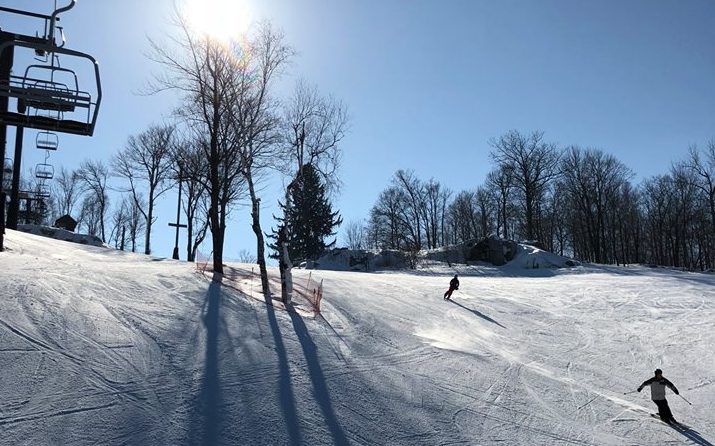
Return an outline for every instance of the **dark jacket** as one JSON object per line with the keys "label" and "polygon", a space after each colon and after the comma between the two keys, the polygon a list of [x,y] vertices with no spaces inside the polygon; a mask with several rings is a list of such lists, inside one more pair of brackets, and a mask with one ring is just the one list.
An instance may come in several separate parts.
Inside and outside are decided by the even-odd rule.
{"label": "dark jacket", "polygon": [[665,390],[666,386],[670,388],[676,395],[680,393],[675,386],[671,382],[665,378],[661,376],[660,378],[656,377],[653,377],[645,381],[636,389],[640,392],[644,386],[650,385],[651,391],[651,399],[655,401],[661,400],[665,400]]}
{"label": "dark jacket", "polygon": [[455,277],[450,281],[450,285],[449,285],[451,289],[456,290],[459,288],[459,280]]}

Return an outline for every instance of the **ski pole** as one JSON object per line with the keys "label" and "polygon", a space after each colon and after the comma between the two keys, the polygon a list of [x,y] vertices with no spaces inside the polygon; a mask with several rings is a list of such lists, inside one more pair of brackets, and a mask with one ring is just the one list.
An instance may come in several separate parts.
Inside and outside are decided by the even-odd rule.
{"label": "ski pole", "polygon": [[679,396],[684,400],[690,405],[692,406],[692,402],[691,404],[686,398],[679,394],[677,395]]}
{"label": "ski pole", "polygon": [[637,392],[635,389],[634,391],[626,392],[622,393],[625,395],[632,394],[632,393],[636,393]]}

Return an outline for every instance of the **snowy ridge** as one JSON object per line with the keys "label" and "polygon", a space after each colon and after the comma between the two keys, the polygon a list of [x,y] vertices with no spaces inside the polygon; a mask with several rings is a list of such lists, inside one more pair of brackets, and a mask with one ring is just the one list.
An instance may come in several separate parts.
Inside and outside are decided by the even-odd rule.
{"label": "snowy ridge", "polygon": [[18,226],[18,230],[36,235],[74,243],[103,247],[107,247],[99,237],[85,234],[81,234],[69,231],[65,229],[40,225],[22,224]]}
{"label": "snowy ridge", "polygon": [[[312,269],[343,271],[370,271],[408,269],[410,265],[407,253],[394,250],[375,251],[340,248],[325,252],[316,262],[306,262],[301,266]],[[573,268],[580,263],[569,258],[548,252],[527,244],[516,244],[517,252],[513,259],[501,267],[496,267],[484,262],[479,266],[483,270],[491,268],[510,270],[515,269],[536,269]],[[417,261],[417,270],[431,269],[448,263],[459,269],[463,269],[465,262],[463,248],[455,246],[420,252]]]}
{"label": "snowy ridge", "polygon": [[570,268],[578,266],[579,262],[573,260],[547,251],[542,250],[533,246],[524,244],[518,244],[517,248],[517,252],[514,258],[504,266],[507,268],[516,268],[531,269],[548,268]]}
{"label": "snowy ridge", "polygon": [[[657,269],[581,266],[556,270],[470,266],[459,269],[461,286],[450,301],[441,300],[454,268],[435,264],[424,270],[368,273],[295,270],[295,285],[324,280],[323,318],[284,310],[255,298],[259,280],[243,273],[229,286],[201,275],[190,264],[43,238],[8,230],[6,242],[10,250],[0,254],[0,384],[2,444],[95,444],[398,445],[497,444],[520,445],[712,445],[715,440],[715,374],[715,276]],[[629,394],[659,366],[693,406],[669,392],[668,398],[675,417],[691,428],[676,430],[647,415],[655,410],[648,391]],[[540,252],[524,250],[525,262]],[[231,265],[249,273],[251,265]]]}

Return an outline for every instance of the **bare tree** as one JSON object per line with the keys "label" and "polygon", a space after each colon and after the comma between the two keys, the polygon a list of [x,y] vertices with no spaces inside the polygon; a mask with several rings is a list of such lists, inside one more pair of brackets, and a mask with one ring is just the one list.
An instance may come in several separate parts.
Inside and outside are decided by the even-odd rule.
{"label": "bare tree", "polygon": [[693,268],[697,266],[703,268],[707,266],[709,251],[709,245],[712,241],[712,235],[709,230],[710,225],[704,217],[707,213],[706,203],[695,184],[694,172],[679,162],[672,167],[670,174],[657,176],[644,181],[642,186],[644,235],[643,242],[645,246],[643,255],[646,261],[660,265]]}
{"label": "bare tree", "polygon": [[276,103],[269,95],[269,87],[276,76],[293,55],[294,51],[284,43],[283,35],[275,31],[265,23],[253,43],[253,67],[242,73],[247,79],[240,75],[240,81],[246,86],[238,89],[235,108],[234,106],[236,132],[239,136],[242,172],[247,186],[251,203],[251,226],[255,236],[257,248],[256,261],[259,266],[263,294],[270,293],[265,256],[265,240],[260,221],[260,199],[257,188],[267,169],[277,167],[279,157],[280,121],[277,116]]}
{"label": "bare tree", "polygon": [[[92,224],[91,228],[98,231],[93,234],[101,237],[102,241],[106,241],[105,228],[106,214],[109,204],[108,187],[107,183],[109,174],[108,168],[100,161],[85,160],[81,164],[77,174],[83,189],[89,195],[89,199],[85,199],[83,203],[83,214],[90,217]],[[88,206],[95,208],[90,210]]]}
{"label": "bare tree", "polygon": [[198,36],[192,33],[189,25],[181,15],[177,13],[176,18],[180,36],[173,39],[172,45],[162,45],[151,41],[153,50],[152,59],[165,68],[163,76],[158,76],[152,90],[174,89],[183,95],[182,106],[176,110],[177,115],[182,118],[198,144],[207,166],[203,176],[193,179],[203,184],[209,197],[209,225],[212,236],[214,272],[223,273],[223,253],[227,219],[232,206],[244,193],[245,181],[241,150],[242,136],[237,130],[236,121],[237,112],[235,108],[241,103],[240,96],[243,89],[251,88],[250,83],[254,72],[250,54],[251,49],[234,42],[227,44],[215,41],[206,36]]}
{"label": "bare tree", "polygon": [[[127,180],[129,184],[128,192],[130,192],[137,208],[145,218],[145,254],[151,254],[151,234],[152,226],[155,220],[154,211],[156,200],[172,186],[171,154],[173,139],[174,127],[169,125],[152,126],[138,135],[129,137],[125,149],[116,154],[113,160],[113,168],[116,175]],[[140,205],[138,198],[140,190],[147,190],[146,208]]]}
{"label": "bare tree", "polygon": [[614,261],[616,253],[613,249],[616,237],[612,226],[617,222],[618,208],[621,188],[633,174],[629,168],[612,156],[596,149],[583,150],[577,147],[570,147],[562,158],[561,169],[563,175],[559,184],[571,209],[572,226],[580,237],[574,241],[574,249],[580,253],[581,258],[603,263]]}
{"label": "bare tree", "polygon": [[444,225],[446,220],[447,206],[448,201],[451,195],[451,191],[442,187],[440,183],[433,179],[431,179],[422,185],[422,194],[420,210],[423,223],[427,249],[432,249],[444,245]]}
{"label": "bare tree", "polygon": [[683,163],[676,163],[671,168],[671,173],[674,201],[674,212],[670,219],[670,224],[672,228],[672,238],[671,256],[673,266],[691,269],[695,267],[696,255],[693,242],[695,238],[700,237],[697,218],[699,211],[703,209],[704,202],[696,184],[697,182],[694,176],[694,172]]}
{"label": "bare tree", "polygon": [[86,194],[83,199],[80,210],[80,215],[78,221],[78,226],[84,225],[85,231],[88,235],[102,237],[103,223],[103,217],[98,197],[92,194]]}
{"label": "bare tree", "polygon": [[449,242],[454,244],[477,238],[478,234],[479,221],[475,195],[473,191],[461,191],[456,196],[454,200],[449,204],[448,209]]}
{"label": "bare tree", "polygon": [[145,208],[146,206],[143,196],[139,193],[136,198],[137,199],[132,198],[131,202],[127,204],[127,212],[126,219],[129,235],[128,233],[128,238],[132,245],[131,250],[132,252],[136,252],[137,242],[139,235],[144,229],[146,222],[146,220],[140,210],[141,208]]}
{"label": "bare tree", "polygon": [[486,187],[481,186],[477,188],[475,195],[479,215],[480,231],[482,237],[486,237],[490,235],[494,226],[495,206],[493,196]]}
{"label": "bare tree", "polygon": [[393,185],[381,192],[375,204],[370,211],[370,218],[368,226],[374,248],[383,249],[406,249],[410,246],[409,239],[408,230],[405,226],[405,222],[403,215],[404,198],[403,194],[397,187]]}
{"label": "bare tree", "polygon": [[71,215],[74,207],[80,196],[80,180],[76,172],[70,171],[63,167],[61,167],[59,173],[55,178],[55,193],[58,198],[59,213],[62,215]]}
{"label": "bare tree", "polygon": [[492,194],[496,196],[497,206],[497,235],[507,239],[509,238],[509,234],[510,220],[513,213],[512,195],[513,183],[513,171],[509,165],[504,165],[492,171],[488,174],[486,183],[487,187],[492,189]]}
{"label": "bare tree", "polygon": [[119,206],[115,208],[111,218],[111,228],[108,243],[118,249],[123,249],[126,241],[126,231],[129,209],[131,205],[131,199],[124,196]]}
{"label": "bare tree", "polygon": [[176,180],[181,176],[181,185],[184,196],[182,207],[187,220],[187,261],[194,262],[198,248],[205,238],[209,226],[208,213],[209,206],[204,182],[199,180],[206,177],[207,166],[201,150],[197,142],[184,138],[176,142],[173,157],[175,161],[172,166]]}
{"label": "bare tree", "polygon": [[525,237],[532,241],[538,233],[538,212],[546,189],[550,181],[558,176],[559,151],[555,145],[543,141],[543,132],[534,132],[530,135],[523,135],[514,129],[498,139],[491,140],[490,144],[494,150],[490,153],[499,168],[512,172],[513,186],[520,191],[525,218]]}
{"label": "bare tree", "polygon": [[423,246],[422,235],[422,231],[425,225],[423,220],[425,203],[425,187],[422,181],[417,178],[413,171],[398,170],[393,177],[393,184],[401,192],[400,196],[403,202],[401,207],[400,214],[404,226],[408,231],[410,243],[410,249],[414,250],[418,250]]}
{"label": "bare tree", "polygon": [[301,80],[297,84],[284,113],[284,120],[286,144],[284,146],[286,152],[285,159],[288,163],[284,167],[285,172],[288,177],[295,177],[305,164],[311,164],[320,175],[328,191],[339,189],[340,185],[339,179],[335,173],[339,167],[341,158],[340,143],[346,133],[349,119],[346,106],[333,98],[321,96],[316,88]]}
{"label": "bare tree", "polygon": [[256,259],[254,255],[249,251],[245,249],[243,249],[239,251],[238,256],[237,258],[240,263],[256,263]]}
{"label": "bare tree", "polygon": [[352,250],[359,250],[367,248],[367,236],[365,227],[362,221],[358,220],[351,220],[344,226],[344,241],[348,248]]}
{"label": "bare tree", "polygon": [[689,157],[685,165],[688,168],[693,172],[696,177],[695,185],[701,190],[707,201],[712,229],[712,233],[715,234],[715,139],[708,142],[707,146],[702,155],[694,145],[689,150]]}

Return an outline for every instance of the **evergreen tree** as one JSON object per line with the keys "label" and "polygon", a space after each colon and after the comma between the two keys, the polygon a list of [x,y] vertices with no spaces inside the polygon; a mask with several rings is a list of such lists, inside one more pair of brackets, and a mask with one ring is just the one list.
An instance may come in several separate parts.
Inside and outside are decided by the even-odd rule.
{"label": "evergreen tree", "polygon": [[318,173],[312,164],[305,164],[289,187],[286,199],[286,204],[280,203],[285,215],[281,220],[281,225],[287,225],[288,251],[291,260],[297,262],[310,259],[316,259],[325,249],[334,245],[335,240],[327,244],[324,242],[326,238],[336,234],[332,230],[343,222],[338,212],[333,212],[332,207],[327,197],[325,185],[321,183]]}

